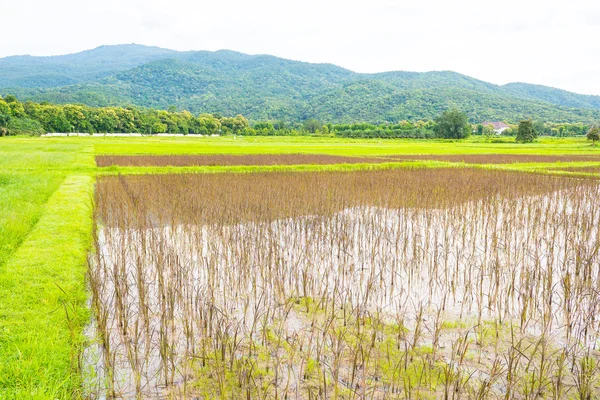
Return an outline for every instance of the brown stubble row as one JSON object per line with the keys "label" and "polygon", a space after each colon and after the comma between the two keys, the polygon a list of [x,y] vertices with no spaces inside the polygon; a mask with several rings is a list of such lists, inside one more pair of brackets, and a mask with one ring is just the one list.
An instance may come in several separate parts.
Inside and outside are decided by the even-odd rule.
{"label": "brown stubble row", "polygon": [[546,155],[524,154],[452,154],[444,155],[441,154],[437,155],[402,155],[386,156],[397,161],[434,161],[451,162],[473,164],[501,164],[524,163],[547,163],[570,162],[600,162],[600,156],[588,155]]}
{"label": "brown stubble row", "polygon": [[313,214],[320,215],[330,215],[346,208],[360,206],[432,208],[446,208],[469,201],[500,196],[515,198],[525,195],[543,194],[561,187],[572,187],[580,182],[553,177],[539,177],[532,174],[488,170],[443,168],[431,169],[420,168],[376,171],[336,172],[298,172],[146,175],[138,176],[118,176],[101,178],[97,191],[99,219],[106,224],[122,223],[121,218],[129,219],[129,224],[146,223],[163,225],[185,223],[203,224],[208,223],[237,223],[243,221],[265,221],[281,218],[290,218]]}
{"label": "brown stubble row", "polygon": [[506,398],[596,398],[598,394],[598,352],[600,300],[598,185],[595,181],[476,169],[417,169],[380,171],[104,177],[98,181],[96,251],[90,259],[89,278],[101,357],[91,362],[103,377],[96,392],[113,397],[286,398]]}
{"label": "brown stubble row", "polygon": [[209,154],[205,155],[106,155],[96,156],[96,163],[98,167],[122,166],[136,166],[140,167],[159,166],[171,166],[175,167],[194,166],[260,166],[283,165],[322,165],[395,162],[406,161],[431,161],[454,162],[473,164],[547,163],[564,162],[600,162],[600,156],[586,155],[544,155],[522,154],[477,154],[425,155],[421,154],[391,155],[376,157],[355,157],[321,154],[246,154],[242,155],[220,154]]}
{"label": "brown stubble row", "polygon": [[576,172],[594,174],[600,174],[600,166],[577,166],[575,167],[556,167],[555,169],[557,170],[571,172]]}
{"label": "brown stubble row", "polygon": [[140,156],[108,155],[96,156],[96,163],[98,167],[121,166],[173,166],[177,167],[184,166],[260,166],[283,165],[319,165],[342,164],[374,163],[389,162],[389,160],[373,157],[355,157],[320,154],[243,154],[239,155],[225,154],[209,154],[205,155],[144,155]]}

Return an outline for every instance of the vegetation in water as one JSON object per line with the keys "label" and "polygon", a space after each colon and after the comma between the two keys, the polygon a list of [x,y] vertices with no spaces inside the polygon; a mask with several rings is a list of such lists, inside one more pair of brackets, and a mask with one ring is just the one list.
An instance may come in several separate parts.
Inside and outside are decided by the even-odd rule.
{"label": "vegetation in water", "polygon": [[106,377],[93,389],[116,397],[168,395],[175,396],[311,397],[440,398],[538,397],[595,396],[599,395],[596,343],[600,330],[595,316],[600,308],[594,266],[598,261],[598,182],[523,173],[463,168],[443,168],[355,172],[222,174],[104,177],[98,182],[96,219],[100,223],[95,238],[96,251],[88,264],[97,332],[103,348],[94,364]]}

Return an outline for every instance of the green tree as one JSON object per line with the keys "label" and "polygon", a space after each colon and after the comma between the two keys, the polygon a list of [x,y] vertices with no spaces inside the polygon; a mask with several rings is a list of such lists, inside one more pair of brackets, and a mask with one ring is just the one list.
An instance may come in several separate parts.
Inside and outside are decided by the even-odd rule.
{"label": "green tree", "polygon": [[56,132],[67,133],[72,131],[72,126],[67,119],[63,110],[62,106],[45,104],[41,104],[29,107],[25,107],[27,114],[41,123],[46,132]]}
{"label": "green tree", "polygon": [[45,133],[44,129],[39,121],[27,118],[14,118],[9,122],[8,129],[8,133],[14,135],[25,135],[38,136]]}
{"label": "green tree", "polygon": [[15,96],[11,94],[7,94],[4,98],[4,99],[6,103],[10,103],[17,102],[18,101],[16,97]]}
{"label": "green tree", "polygon": [[442,115],[435,119],[436,125],[433,130],[439,137],[451,139],[460,139],[468,137],[471,132],[471,127],[468,121],[467,115],[463,112],[455,108],[444,111]]}
{"label": "green tree", "polygon": [[488,139],[495,135],[495,129],[493,125],[489,124],[489,125],[483,127],[483,129],[482,134]]}
{"label": "green tree", "polygon": [[162,123],[157,121],[152,124],[150,133],[166,133],[166,132],[168,128],[166,124]]}
{"label": "green tree", "polygon": [[108,133],[112,133],[118,130],[119,123],[119,119],[117,114],[114,109],[110,108],[102,108],[93,118],[93,122],[95,126],[97,132]]}
{"label": "green tree", "polygon": [[0,97],[0,127],[6,127],[8,124],[11,118],[11,113],[12,115],[11,109],[7,103],[3,100]]}
{"label": "green tree", "polygon": [[559,126],[559,136],[561,137],[565,137],[567,133],[566,127],[564,125],[560,125],[562,126]]}
{"label": "green tree", "polygon": [[284,120],[278,120],[273,126],[275,130],[282,130],[286,129],[286,124]]}
{"label": "green tree", "polygon": [[537,138],[537,134],[534,128],[533,123],[531,119],[527,120],[520,121],[518,128],[516,138],[516,142],[527,143],[531,143]]}
{"label": "green tree", "polygon": [[197,120],[198,124],[198,130],[196,133],[204,135],[211,134],[220,134],[223,126],[233,129],[234,125],[234,119],[229,118],[222,122],[216,118],[212,115],[208,114],[201,114]]}
{"label": "green tree", "polygon": [[91,126],[86,115],[85,107],[77,105],[64,105],[63,110],[65,116],[69,123],[73,128],[74,131],[79,132],[88,132],[92,131]]}
{"label": "green tree", "polygon": [[26,113],[24,107],[22,103],[17,101],[12,101],[14,102],[7,102],[11,110],[12,115],[17,118],[22,118],[26,116]]}
{"label": "green tree", "polygon": [[232,129],[234,134],[241,134],[245,129],[249,127],[249,124],[247,119],[241,115],[237,115],[233,120]]}
{"label": "green tree", "polygon": [[253,128],[256,130],[265,130],[270,131],[274,130],[274,128],[273,124],[267,121],[265,122],[259,122],[255,124],[254,124]]}
{"label": "green tree", "polygon": [[588,132],[586,136],[587,136],[587,139],[592,141],[592,145],[594,146],[596,142],[600,140],[600,128],[597,126],[593,126]]}
{"label": "green tree", "polygon": [[314,134],[315,133],[321,128],[322,124],[321,122],[316,119],[312,118],[304,121],[303,126],[303,128],[306,132]]}
{"label": "green tree", "polygon": [[536,134],[536,136],[539,136],[544,134],[546,129],[545,125],[542,121],[538,120],[534,121],[533,122],[533,128]]}

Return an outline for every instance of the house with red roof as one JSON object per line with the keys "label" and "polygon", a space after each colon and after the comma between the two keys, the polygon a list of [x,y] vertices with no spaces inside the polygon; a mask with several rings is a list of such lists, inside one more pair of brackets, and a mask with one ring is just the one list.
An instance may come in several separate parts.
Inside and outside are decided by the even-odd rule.
{"label": "house with red roof", "polygon": [[499,135],[505,131],[506,130],[510,128],[510,126],[503,122],[495,122],[485,121],[480,124],[484,126],[492,125],[496,134]]}

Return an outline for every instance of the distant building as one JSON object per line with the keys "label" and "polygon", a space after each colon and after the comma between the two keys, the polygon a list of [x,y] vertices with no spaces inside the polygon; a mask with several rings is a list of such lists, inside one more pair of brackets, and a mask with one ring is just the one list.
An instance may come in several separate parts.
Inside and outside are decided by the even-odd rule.
{"label": "distant building", "polygon": [[494,128],[495,133],[498,135],[502,134],[504,131],[510,128],[510,126],[502,122],[497,122],[485,121],[480,124],[484,126],[492,125]]}

